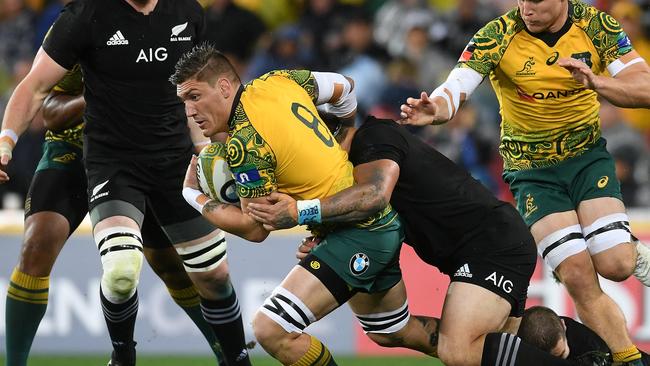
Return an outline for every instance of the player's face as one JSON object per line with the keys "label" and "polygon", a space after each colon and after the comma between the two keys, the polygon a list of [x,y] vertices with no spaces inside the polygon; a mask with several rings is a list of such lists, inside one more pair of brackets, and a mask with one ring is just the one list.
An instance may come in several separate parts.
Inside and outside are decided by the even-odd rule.
{"label": "player's face", "polygon": [[564,24],[568,15],[568,4],[567,0],[518,0],[518,7],[522,18],[528,30],[533,33],[538,33],[546,31],[552,32],[556,32],[560,30]]}
{"label": "player's face", "polygon": [[199,126],[205,136],[210,137],[218,133],[227,131],[227,120],[230,114],[230,108],[231,104],[221,88],[211,86],[208,82],[191,79],[182,83],[177,86],[177,95],[183,100],[185,107],[186,115],[194,120]]}
{"label": "player's face", "polygon": [[569,348],[567,339],[564,335],[558,342],[558,343],[550,352],[552,355],[566,359],[568,357],[570,349]]}

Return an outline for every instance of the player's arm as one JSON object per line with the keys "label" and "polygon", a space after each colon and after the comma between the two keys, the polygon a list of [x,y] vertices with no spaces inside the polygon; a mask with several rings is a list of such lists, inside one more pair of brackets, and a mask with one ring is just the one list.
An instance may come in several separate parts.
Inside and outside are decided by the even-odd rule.
{"label": "player's arm", "polygon": [[627,108],[646,108],[650,107],[650,69],[645,61],[636,51],[633,50],[609,64],[607,68],[611,76],[599,75],[594,74],[590,67],[581,61],[570,58],[559,59],[558,64],[571,72],[573,78],[586,87],[595,91],[615,106]]}
{"label": "player's arm", "polygon": [[199,191],[199,187],[197,175],[197,157],[193,156],[187,170],[183,186],[183,195],[187,202],[201,213],[206,219],[219,228],[227,232],[253,242],[261,242],[268,236],[269,232],[263,228],[263,226],[248,215],[244,214],[241,208],[237,206],[223,203],[211,199],[207,196]]}
{"label": "player's arm", "polygon": [[[36,55],[32,68],[28,74],[18,85],[14,91],[6,107],[0,134],[0,168],[8,164],[18,138],[28,127],[30,123],[42,105],[50,90],[65,74],[67,70],[58,64],[41,48]],[[0,183],[10,179],[6,173],[0,170]]]}
{"label": "player's arm", "polygon": [[353,79],[337,73],[327,72],[311,72],[315,82],[315,87],[314,104],[323,108],[325,112],[333,114],[340,119],[343,124],[350,126],[354,125],[354,121],[356,116],[357,102],[356,95],[354,89],[354,83]]}
{"label": "player's arm", "polygon": [[465,67],[457,67],[452,70],[445,82],[436,88],[430,95],[423,91],[419,98],[408,97],[406,103],[400,106],[401,114],[401,118],[400,123],[416,125],[443,124],[450,120],[455,116],[459,109],[483,80],[483,76],[475,70]]}
{"label": "player's arm", "polygon": [[43,104],[42,114],[45,128],[54,131],[61,131],[74,126],[82,119],[86,104],[83,94],[73,95],[57,91],[51,91],[46,98]]}
{"label": "player's arm", "polygon": [[391,159],[381,159],[358,165],[354,169],[355,184],[354,185],[331,196],[319,200],[297,201],[287,195],[275,192],[270,195],[266,202],[250,202],[246,207],[248,213],[258,221],[264,224],[265,228],[271,230],[283,229],[306,223],[316,215],[316,221],[325,222],[351,222],[363,220],[383,209],[389,204],[392,193],[399,177],[399,165]]}

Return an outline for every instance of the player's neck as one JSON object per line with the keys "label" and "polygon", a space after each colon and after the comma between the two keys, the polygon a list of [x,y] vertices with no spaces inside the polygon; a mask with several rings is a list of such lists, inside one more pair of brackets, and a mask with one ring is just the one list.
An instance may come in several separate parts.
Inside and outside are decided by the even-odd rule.
{"label": "player's neck", "polygon": [[556,21],[547,29],[547,32],[551,33],[555,33],[561,30],[565,24],[569,16],[569,1],[565,1],[561,4],[563,4],[563,9],[560,14],[560,15]]}
{"label": "player's neck", "polygon": [[145,15],[149,15],[155,8],[157,4],[158,0],[125,0],[128,4],[138,12],[139,12]]}

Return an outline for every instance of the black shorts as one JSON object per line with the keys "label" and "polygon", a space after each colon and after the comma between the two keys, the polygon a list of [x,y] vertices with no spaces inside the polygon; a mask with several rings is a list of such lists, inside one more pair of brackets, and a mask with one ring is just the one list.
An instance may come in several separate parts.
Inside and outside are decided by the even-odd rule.
{"label": "black shorts", "polygon": [[145,213],[152,213],[158,224],[162,226],[172,243],[177,243],[192,240],[206,235],[216,229],[186,202],[182,195],[182,186],[186,169],[191,158],[191,148],[186,153],[154,159],[144,159],[109,158],[86,160],[86,167],[88,182],[89,209],[94,223],[111,216],[120,215],[132,218],[142,226]]}
{"label": "black shorts", "polygon": [[53,168],[37,170],[31,182],[25,205],[25,219],[33,214],[40,212],[47,211],[59,213],[67,219],[70,227],[70,234],[75,231],[84,218],[87,212],[87,199],[86,176],[80,163],[78,166],[71,166],[65,169],[59,169]]}
{"label": "black shorts", "polygon": [[534,240],[527,227],[515,209],[509,205],[504,205],[491,214],[481,226],[472,231],[472,241],[466,245],[452,257],[448,260],[454,270],[448,273],[452,282],[457,281],[475,284],[497,294],[508,301],[512,307],[510,316],[521,317],[525,308],[529,283],[535,269],[537,258],[536,246]]}

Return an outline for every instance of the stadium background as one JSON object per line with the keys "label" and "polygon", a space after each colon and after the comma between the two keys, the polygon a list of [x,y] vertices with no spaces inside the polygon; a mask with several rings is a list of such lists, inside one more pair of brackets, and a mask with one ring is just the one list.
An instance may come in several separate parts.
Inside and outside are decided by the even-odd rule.
{"label": "stadium background", "polygon": [[[355,78],[360,113],[397,118],[401,101],[424,90],[430,90],[444,79],[470,37],[481,25],[515,5],[515,0],[205,0],[208,39],[229,55],[245,81],[272,69],[295,68],[340,72]],[[53,273],[49,306],[33,348],[34,354],[101,354],[100,361],[60,361],[63,365],[104,363],[109,343],[97,296],[100,264],[86,223],[65,247]],[[501,164],[497,151],[499,129],[498,106],[490,87],[486,81],[454,120],[444,126],[417,128],[412,131],[467,169],[501,199],[513,200],[500,178]],[[602,109],[603,133],[617,162],[617,172],[636,235],[650,242],[650,112],[646,110],[620,110],[604,102]],[[34,55],[47,29],[67,0],[0,0],[0,116],[13,89],[29,70]],[[246,243],[235,238],[229,238],[229,259],[247,323],[253,311],[295,262],[293,255],[302,231],[274,235],[262,245]],[[147,268],[143,275],[137,337],[141,354],[208,355],[208,348],[186,318],[171,301],[161,284]],[[4,297],[9,276],[19,254],[22,225],[22,203],[41,151],[40,146],[44,133],[40,115],[26,134],[22,136],[9,169],[12,180],[0,188],[0,297]],[[350,311],[343,307],[311,330],[323,339],[335,353],[359,357],[369,355],[412,354],[406,351],[382,349],[372,345],[362,333]],[[406,246],[402,258],[412,313],[439,314],[448,281],[433,269],[422,264]],[[643,349],[650,350],[650,290],[632,280],[619,284],[604,281],[603,286],[622,307],[632,333]],[[635,48],[650,61],[650,5],[647,1],[595,0],[589,3],[609,12],[623,24]],[[545,267],[539,264],[529,291],[529,305],[544,304],[563,314],[575,315],[570,299],[561,286],[555,284]],[[0,353],[4,353],[4,300],[0,299]],[[378,364],[376,359],[346,360],[342,364]],[[43,355],[35,365],[55,365],[56,358]],[[190,364],[165,357],[152,364]],[[415,365],[417,361],[390,359],[391,365]],[[259,346],[253,354],[263,355]]]}

